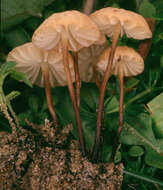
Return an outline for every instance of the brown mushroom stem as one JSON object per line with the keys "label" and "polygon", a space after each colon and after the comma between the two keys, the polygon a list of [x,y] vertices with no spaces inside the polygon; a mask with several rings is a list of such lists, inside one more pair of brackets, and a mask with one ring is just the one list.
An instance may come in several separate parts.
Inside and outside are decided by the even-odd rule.
{"label": "brown mushroom stem", "polygon": [[104,78],[101,85],[100,92],[99,101],[98,110],[97,119],[96,134],[95,143],[93,149],[92,156],[92,160],[94,160],[98,159],[98,154],[100,147],[101,129],[102,123],[101,125],[103,109],[104,105],[104,97],[106,89],[107,83],[111,75],[111,69],[114,56],[116,47],[118,40],[119,34],[120,36],[121,26],[119,22],[115,27],[112,43],[111,47],[111,51],[109,57],[107,67],[104,76]]}
{"label": "brown mushroom stem", "polygon": [[83,12],[87,15],[88,15],[93,11],[94,5],[96,1],[97,0],[84,0],[83,7]]}
{"label": "brown mushroom stem", "polygon": [[49,110],[50,113],[53,119],[53,121],[55,126],[58,126],[58,121],[56,113],[54,109],[54,108],[51,92],[51,88],[49,80],[49,71],[48,64],[44,63],[43,63],[41,67],[44,79],[45,89],[46,97]]}
{"label": "brown mushroom stem", "polygon": [[79,71],[78,62],[78,52],[74,52],[73,54],[74,60],[74,66],[75,76],[76,90],[76,95],[77,105],[80,110],[80,88],[81,84]]}
{"label": "brown mushroom stem", "polygon": [[80,118],[80,114],[77,104],[73,86],[72,79],[69,66],[68,61],[68,49],[67,45],[68,43],[66,34],[63,31],[62,36],[62,46],[63,58],[63,62],[66,75],[68,87],[70,95],[70,96],[75,113],[77,125],[78,131],[79,141],[81,150],[83,155],[85,155],[85,146],[83,134],[82,127],[81,119]]}

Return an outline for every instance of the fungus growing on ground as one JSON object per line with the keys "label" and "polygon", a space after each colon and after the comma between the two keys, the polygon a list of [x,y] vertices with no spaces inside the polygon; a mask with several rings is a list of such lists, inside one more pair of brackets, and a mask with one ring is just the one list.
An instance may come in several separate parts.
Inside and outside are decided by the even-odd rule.
{"label": "fungus growing on ground", "polygon": [[65,70],[66,78],[67,76],[68,87],[72,103],[75,113],[77,123],[79,140],[82,152],[85,154],[85,148],[83,134],[82,127],[79,110],[76,99],[72,82],[72,78],[70,72],[69,65],[67,57],[68,57],[68,50],[74,52],[78,52],[81,48],[89,46],[99,41],[100,42],[103,36],[96,25],[89,17],[78,11],[67,11],[60,13],[56,13],[46,19],[34,33],[32,40],[35,45],[40,48],[47,50],[57,48],[61,50],[63,54],[63,62]]}
{"label": "fungus growing on ground", "polygon": [[[65,76],[64,74],[64,70],[62,62],[63,62],[63,58],[62,54],[54,50],[46,51],[44,51],[36,47],[33,43],[30,42],[23,45],[19,46],[15,48],[8,54],[7,61],[14,61],[18,63],[15,67],[16,70],[25,73],[33,85],[34,84],[35,84],[41,87],[45,86],[46,97],[49,110],[52,117],[55,125],[58,125],[58,122],[56,113],[53,106],[53,102],[51,94],[51,87],[59,86],[63,86],[67,85],[67,81]],[[70,55],[69,56],[69,63],[72,76],[74,82],[75,79],[73,67],[73,61]]]}
{"label": "fungus growing on ground", "polygon": [[97,121],[96,138],[92,157],[93,157],[94,160],[97,156],[99,148],[101,131],[101,120],[104,101],[104,97],[106,89],[106,86],[109,79],[113,60],[117,42],[120,34],[121,37],[125,33],[128,38],[132,38],[136,39],[141,40],[152,37],[152,34],[147,23],[143,17],[133,12],[122,9],[107,7],[94,12],[90,16],[90,17],[97,25],[102,33],[106,34],[108,37],[112,37],[111,53],[110,54],[108,58],[108,62],[106,70],[104,76],[102,84],[100,90],[99,104],[98,111]]}
{"label": "fungus growing on ground", "polygon": [[[130,77],[135,76],[143,72],[144,68],[144,61],[142,57],[133,49],[126,46],[119,46],[116,48],[115,55],[113,60],[113,64],[111,70],[111,74],[118,76],[119,80],[120,93],[119,108],[119,124],[116,139],[114,143],[115,148],[116,149],[112,151],[116,151],[117,146],[119,138],[120,135],[122,130],[123,124],[123,111],[124,91],[124,77]],[[109,48],[107,48],[100,57],[97,66],[97,70],[103,75],[104,75],[107,65],[108,61],[108,57],[109,57],[111,53],[111,49]]]}
{"label": "fungus growing on ground", "polygon": [[96,65],[98,61],[98,59],[101,54],[107,46],[107,45],[106,41],[105,43],[98,45],[91,45],[90,47],[84,48],[79,51],[78,56],[79,69],[81,80],[85,82],[96,82],[98,88],[100,88],[100,82],[98,78],[97,73]]}

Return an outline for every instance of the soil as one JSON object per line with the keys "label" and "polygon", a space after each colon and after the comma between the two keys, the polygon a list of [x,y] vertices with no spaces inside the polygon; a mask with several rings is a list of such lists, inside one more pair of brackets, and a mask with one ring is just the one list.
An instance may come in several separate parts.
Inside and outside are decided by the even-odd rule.
{"label": "soil", "polygon": [[82,157],[79,147],[78,141],[74,140],[70,140],[72,125],[68,125],[59,131],[54,129],[51,123],[47,120],[45,120],[45,125],[38,126],[28,122],[29,130],[24,129],[18,130],[14,133],[10,134],[8,133],[0,132],[0,190],[120,190],[123,177],[123,168],[122,164],[116,165],[116,166],[112,163],[91,163],[86,157]]}

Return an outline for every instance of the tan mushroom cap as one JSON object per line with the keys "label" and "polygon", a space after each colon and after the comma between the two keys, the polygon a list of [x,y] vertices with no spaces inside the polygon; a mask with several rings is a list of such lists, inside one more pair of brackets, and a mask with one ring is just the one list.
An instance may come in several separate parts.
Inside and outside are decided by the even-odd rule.
{"label": "tan mushroom cap", "polygon": [[114,27],[119,21],[121,25],[121,37],[125,33],[128,38],[132,38],[140,40],[153,37],[152,36],[152,33],[147,23],[144,18],[140,15],[134,12],[122,9],[116,8],[109,7],[101,9],[97,11],[96,11],[90,15],[90,18],[97,24],[99,28],[102,32],[110,37],[113,35]]}
{"label": "tan mushroom cap", "polygon": [[[119,64],[122,64],[123,72],[124,76],[128,77],[133,76],[135,76],[143,72],[144,68],[144,61],[142,57],[133,49],[126,46],[119,46],[116,48],[115,55],[113,61],[112,69],[111,70],[111,74],[118,75],[118,68]],[[109,54],[110,54],[111,50],[110,48],[107,48],[100,57],[97,65],[97,69],[101,74],[103,76],[107,66]]]}
{"label": "tan mushroom cap", "polygon": [[[62,60],[63,62],[63,55],[60,53],[54,50],[48,51],[44,51],[38,48],[32,43],[30,42],[15,48],[8,54],[7,61],[14,61],[18,63],[15,67],[16,71],[22,72],[26,74],[32,84],[35,84],[41,87],[45,86],[44,85],[44,79],[42,73],[41,66],[42,68],[43,64],[48,64],[49,70],[49,75],[50,83],[52,87],[59,86],[63,86],[67,85],[67,81]],[[73,81],[74,83],[75,79],[74,70],[73,66],[73,62],[72,58],[69,53],[69,61],[70,69]]]}
{"label": "tan mushroom cap", "polygon": [[104,50],[107,46],[107,41],[106,43],[99,45],[91,45],[90,47],[84,48],[80,50],[78,56],[78,60],[80,76],[81,80],[85,82],[93,82],[95,81],[93,72],[94,72],[93,66],[94,67],[96,67],[97,62],[99,57]]}
{"label": "tan mushroom cap", "polygon": [[64,11],[66,12],[56,13],[47,18],[38,28],[34,33],[32,40],[33,43],[40,48],[47,50],[58,47],[60,45],[61,37],[61,32],[65,32],[68,39],[68,49],[72,51],[77,51],[84,47],[88,47],[94,43],[102,43],[106,40],[105,39],[104,35],[101,33],[96,25],[89,17],[82,13],[78,11]]}

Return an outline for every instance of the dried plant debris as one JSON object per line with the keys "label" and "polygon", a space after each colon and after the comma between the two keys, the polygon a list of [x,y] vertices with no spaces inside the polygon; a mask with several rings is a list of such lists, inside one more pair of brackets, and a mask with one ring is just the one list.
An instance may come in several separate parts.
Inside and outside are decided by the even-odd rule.
{"label": "dried plant debris", "polygon": [[71,190],[101,190],[106,189],[111,190],[120,189],[123,177],[123,168],[122,164],[116,166],[112,163],[102,163],[98,164],[92,163],[86,158],[83,158],[79,149],[79,143],[75,140],[69,140],[69,134],[72,129],[72,125],[68,125],[61,130],[54,129],[51,123],[47,119],[44,126],[39,126],[29,123],[27,124],[37,132],[33,132],[24,129],[19,132],[16,138],[14,135],[0,132],[0,190]]}

